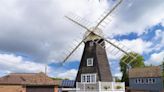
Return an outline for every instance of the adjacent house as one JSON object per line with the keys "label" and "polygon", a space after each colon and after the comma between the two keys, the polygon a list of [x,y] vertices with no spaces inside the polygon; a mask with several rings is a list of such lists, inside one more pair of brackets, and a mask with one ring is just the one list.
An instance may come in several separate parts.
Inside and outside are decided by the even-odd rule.
{"label": "adjacent house", "polygon": [[55,81],[50,78],[43,73],[12,73],[8,75],[1,78],[0,79],[0,92],[58,92],[58,86],[59,82],[57,81]]}
{"label": "adjacent house", "polygon": [[129,72],[129,81],[130,89],[133,90],[141,91],[152,92],[162,92],[163,86],[162,72],[160,67],[154,66],[152,67],[138,68],[130,69]]}

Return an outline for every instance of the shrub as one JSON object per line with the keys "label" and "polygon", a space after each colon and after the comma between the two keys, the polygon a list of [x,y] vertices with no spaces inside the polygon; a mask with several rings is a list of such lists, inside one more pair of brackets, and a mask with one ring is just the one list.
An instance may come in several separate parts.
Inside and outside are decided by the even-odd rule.
{"label": "shrub", "polygon": [[116,89],[121,89],[123,87],[119,86],[116,86]]}

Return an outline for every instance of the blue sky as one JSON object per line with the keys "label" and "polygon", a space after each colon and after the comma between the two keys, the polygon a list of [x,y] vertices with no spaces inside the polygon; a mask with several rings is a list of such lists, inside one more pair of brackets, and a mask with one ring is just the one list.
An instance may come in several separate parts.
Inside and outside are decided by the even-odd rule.
{"label": "blue sky", "polygon": [[[48,75],[55,77],[68,78],[73,79],[75,78],[80,61],[83,49],[83,45],[78,49],[70,59],[62,66],[60,64],[62,60],[64,55],[62,52],[66,50],[70,47],[75,46],[77,43],[74,42],[75,39],[79,41],[77,38],[82,37],[85,32],[85,30],[74,24],[65,18],[64,19],[65,14],[69,16],[71,11],[77,16],[79,16],[91,22],[91,26],[95,25],[97,20],[105,10],[110,10],[113,5],[118,1],[116,0],[101,0],[101,2],[98,0],[68,0],[70,1],[62,0],[23,0],[1,0],[0,3],[0,68],[0,76],[6,75],[6,74],[14,72],[44,72],[45,65],[48,65]],[[109,17],[110,22],[106,27],[102,29],[106,37],[111,39],[116,42],[124,45],[131,50],[136,52],[144,56],[145,60],[145,64],[150,64],[157,65],[161,64],[164,57],[164,13],[162,12],[164,9],[164,0],[124,0],[122,4]],[[120,57],[113,57],[109,51],[108,53],[109,62],[111,66],[112,74],[119,77],[121,76],[118,65]],[[83,21],[84,25],[86,25]]]}

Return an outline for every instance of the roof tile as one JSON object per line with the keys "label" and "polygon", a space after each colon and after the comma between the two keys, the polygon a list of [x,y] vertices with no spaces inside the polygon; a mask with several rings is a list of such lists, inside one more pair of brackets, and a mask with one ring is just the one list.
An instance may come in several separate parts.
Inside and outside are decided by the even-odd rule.
{"label": "roof tile", "polygon": [[0,79],[0,84],[14,84],[29,85],[55,85],[55,81],[50,78],[43,73],[12,73],[8,75],[1,78]]}
{"label": "roof tile", "polygon": [[129,70],[129,78],[133,78],[144,77],[161,77],[162,75],[161,68],[157,66],[152,66],[152,67],[138,68],[134,68]]}

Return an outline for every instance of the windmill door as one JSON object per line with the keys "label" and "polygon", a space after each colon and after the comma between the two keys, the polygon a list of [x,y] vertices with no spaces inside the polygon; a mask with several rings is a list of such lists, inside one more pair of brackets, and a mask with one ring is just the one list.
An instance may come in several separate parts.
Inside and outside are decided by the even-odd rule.
{"label": "windmill door", "polygon": [[52,86],[30,86],[26,87],[26,92],[54,92],[54,87]]}

